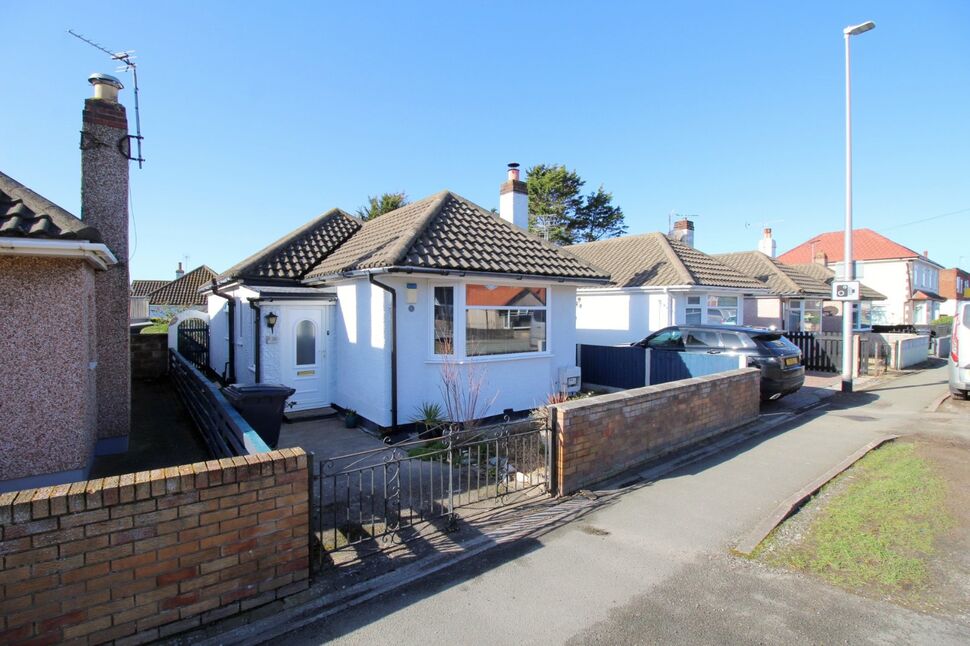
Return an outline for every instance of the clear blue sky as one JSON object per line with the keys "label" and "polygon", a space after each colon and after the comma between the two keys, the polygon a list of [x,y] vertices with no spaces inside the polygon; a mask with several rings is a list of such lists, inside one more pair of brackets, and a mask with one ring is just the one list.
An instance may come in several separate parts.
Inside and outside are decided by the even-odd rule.
{"label": "clear blue sky", "polygon": [[[145,168],[131,167],[137,244],[131,264],[134,278],[168,278],[181,258],[222,270],[334,205],[353,212],[369,195],[404,189],[413,200],[448,187],[489,209],[496,205],[506,162],[565,164],[581,173],[590,189],[602,183],[624,210],[631,233],[666,230],[668,213],[697,214],[696,245],[707,253],[754,249],[763,223],[772,223],[780,252],[843,224],[843,26],[872,19],[878,28],[853,40],[855,191],[855,226],[875,229],[947,266],[970,265],[970,2],[516,2],[218,3],[214,2],[98,3],[7,2],[3,8],[4,37],[0,42],[4,87],[0,111],[0,169],[61,205],[79,214],[78,132],[89,72],[115,70],[107,57],[65,33],[70,27],[114,49],[135,49],[140,72]],[[963,210],[922,224],[906,223]],[[132,93],[122,93],[131,114]]]}

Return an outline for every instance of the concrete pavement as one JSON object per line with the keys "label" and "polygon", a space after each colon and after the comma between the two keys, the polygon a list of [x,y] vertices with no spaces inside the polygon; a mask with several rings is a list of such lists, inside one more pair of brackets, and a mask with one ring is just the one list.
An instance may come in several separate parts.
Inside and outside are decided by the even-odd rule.
{"label": "concrete pavement", "polygon": [[945,369],[937,368],[897,379],[848,396],[837,395],[778,429],[656,479],[648,474],[611,503],[537,539],[497,548],[403,588],[312,624],[283,638],[288,643],[410,643],[447,640],[463,643],[778,643],[968,643],[970,621],[938,618],[852,595],[799,575],[771,570],[729,554],[732,544],[786,498],[867,443],[887,433],[928,432],[948,433],[961,426],[959,416],[923,411],[945,388]]}

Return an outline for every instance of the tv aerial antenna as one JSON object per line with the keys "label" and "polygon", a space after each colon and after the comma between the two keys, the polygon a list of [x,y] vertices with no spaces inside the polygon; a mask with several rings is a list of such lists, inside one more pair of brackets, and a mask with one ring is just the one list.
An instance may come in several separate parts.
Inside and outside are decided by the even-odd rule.
{"label": "tv aerial antenna", "polygon": [[[772,224],[782,223],[786,220],[782,219],[777,219],[775,220],[761,221],[760,223],[763,229],[767,227]],[[744,225],[746,230],[754,223],[749,221],[745,221]]]}
{"label": "tv aerial antenna", "polygon": [[701,217],[699,214],[685,214],[677,213],[672,210],[668,214],[668,225],[667,230],[672,232],[672,226],[673,218],[684,219]]}
{"label": "tv aerial antenna", "polygon": [[116,70],[120,72],[131,72],[133,77],[135,112],[136,135],[129,135],[129,139],[135,139],[137,148],[137,156],[129,159],[137,161],[140,169],[145,161],[142,155],[142,142],[143,138],[140,127],[139,94],[137,67],[134,61],[134,50],[129,50],[118,52],[112,52],[105,47],[81,34],[69,29],[68,33],[104,53],[121,64]]}

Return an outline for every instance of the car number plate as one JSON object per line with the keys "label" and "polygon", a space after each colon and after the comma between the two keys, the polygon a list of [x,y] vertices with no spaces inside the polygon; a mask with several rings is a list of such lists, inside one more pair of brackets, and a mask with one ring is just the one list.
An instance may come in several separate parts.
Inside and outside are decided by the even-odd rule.
{"label": "car number plate", "polygon": [[785,366],[790,366],[797,365],[799,361],[797,357],[789,357],[785,359]]}

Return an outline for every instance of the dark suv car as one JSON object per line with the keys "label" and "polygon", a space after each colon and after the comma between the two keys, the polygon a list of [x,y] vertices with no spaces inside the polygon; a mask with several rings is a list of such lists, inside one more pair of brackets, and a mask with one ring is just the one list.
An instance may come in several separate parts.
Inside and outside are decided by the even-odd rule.
{"label": "dark suv car", "polygon": [[804,383],[805,374],[800,350],[779,332],[765,328],[744,327],[728,325],[683,325],[664,328],[633,344],[653,350],[734,355],[747,355],[747,366],[761,368],[761,399],[775,399],[798,390]]}

